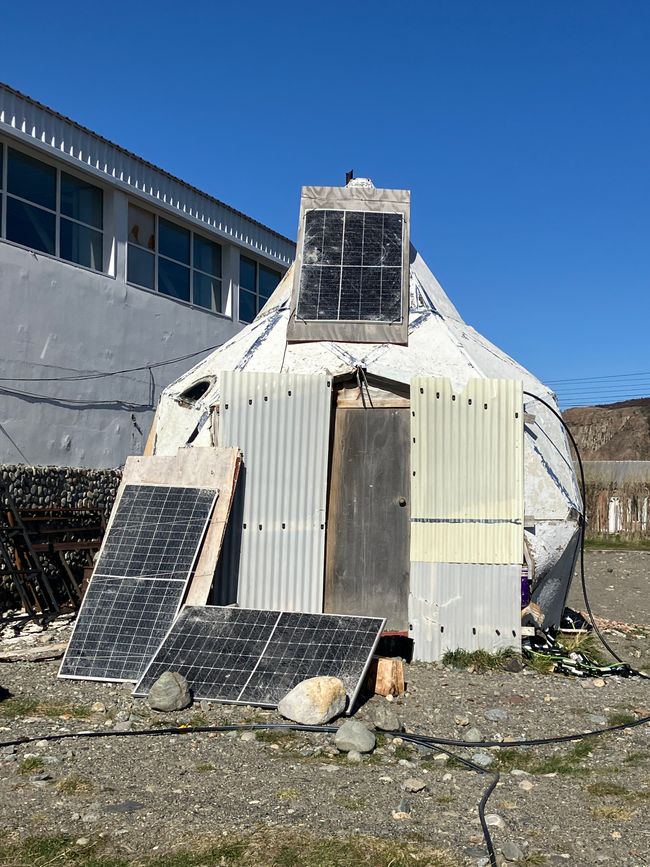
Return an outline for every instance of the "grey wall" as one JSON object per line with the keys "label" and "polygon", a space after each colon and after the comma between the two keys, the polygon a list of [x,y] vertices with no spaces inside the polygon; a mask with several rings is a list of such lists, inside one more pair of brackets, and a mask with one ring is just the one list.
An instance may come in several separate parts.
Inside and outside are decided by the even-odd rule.
{"label": "grey wall", "polygon": [[[75,375],[79,371],[109,371],[145,365],[220,344],[240,329],[233,321],[180,303],[155,293],[129,286],[122,279],[97,273],[0,241],[0,372],[0,463],[52,464],[76,467],[117,467],[130,455],[142,451],[161,389],[194,364],[194,359],[152,370],[152,378],[147,371],[80,382],[47,382],[42,378]],[[124,245],[115,245],[115,274],[125,274]],[[20,377],[40,378],[40,382],[5,380]]]}

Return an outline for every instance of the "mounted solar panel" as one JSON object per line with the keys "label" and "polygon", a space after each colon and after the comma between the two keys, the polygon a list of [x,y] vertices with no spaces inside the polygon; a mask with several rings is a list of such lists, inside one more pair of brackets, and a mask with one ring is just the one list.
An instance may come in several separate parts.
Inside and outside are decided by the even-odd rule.
{"label": "mounted solar panel", "polygon": [[185,676],[196,699],[274,707],[286,693],[304,679],[316,676],[334,676],[341,679],[350,698],[349,708],[353,706],[385,623],[384,619],[328,614],[307,614],[213,606],[183,608],[134,691],[135,696],[145,696],[158,677],[166,670],[173,670]]}
{"label": "mounted solar panel", "polygon": [[150,485],[125,485],[116,506],[100,555],[74,627],[59,673],[60,677],[117,681],[136,681],[141,675],[178,612],[217,495],[214,490]]}
{"label": "mounted solar panel", "polygon": [[365,186],[350,186],[343,188],[303,187],[291,315],[287,335],[290,341],[331,340],[349,342],[377,342],[406,343],[408,335],[409,265],[409,227],[410,193],[402,190],[381,190]]}

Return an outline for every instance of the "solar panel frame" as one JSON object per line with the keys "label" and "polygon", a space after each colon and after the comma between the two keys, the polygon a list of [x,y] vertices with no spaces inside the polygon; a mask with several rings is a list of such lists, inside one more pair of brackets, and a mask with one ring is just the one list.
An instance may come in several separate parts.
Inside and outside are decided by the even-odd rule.
{"label": "solar panel frame", "polygon": [[[287,329],[287,341],[321,341],[407,344],[410,288],[410,192],[405,190],[383,190],[365,187],[303,187],[290,317]],[[386,218],[402,223],[398,243],[388,243],[389,234],[395,242],[395,233],[384,234],[383,227]],[[375,222],[380,229],[368,236],[375,241],[366,251],[363,239],[364,221]],[[389,288],[392,303],[384,308],[384,280]],[[328,305],[320,305],[321,291],[329,296]],[[349,237],[360,231],[361,235],[351,245]],[[333,310],[332,298],[337,295],[337,310]]]}
{"label": "solar panel frame", "polygon": [[[75,623],[74,629],[59,670],[60,678],[120,682],[136,682],[180,610],[218,494],[216,489],[159,485],[127,485],[123,488],[114,509],[98,560]],[[148,628],[144,633],[141,628],[145,623]]]}
{"label": "solar panel frame", "polygon": [[[217,606],[188,606],[182,609],[135,688],[133,695],[144,697],[163,670],[177,671],[187,678],[195,699],[273,708],[290,689],[308,677],[327,675],[341,677],[350,698],[349,709],[354,705],[386,621],[380,618],[350,615],[273,611]],[[230,667],[221,663],[220,656],[230,660]],[[217,672],[225,674],[220,684]]]}

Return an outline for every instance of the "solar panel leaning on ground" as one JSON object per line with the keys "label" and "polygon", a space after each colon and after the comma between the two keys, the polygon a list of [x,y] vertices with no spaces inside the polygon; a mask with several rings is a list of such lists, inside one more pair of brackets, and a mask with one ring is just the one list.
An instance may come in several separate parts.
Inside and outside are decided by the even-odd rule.
{"label": "solar panel leaning on ground", "polygon": [[186,677],[195,699],[275,707],[286,693],[304,679],[316,676],[334,676],[341,679],[350,698],[349,709],[353,706],[385,623],[381,618],[331,614],[313,614],[257,610],[215,606],[196,607],[188,606],[181,611],[134,691],[135,696],[146,696],[153,684],[164,671],[173,670]]}
{"label": "solar panel leaning on ground", "polygon": [[402,290],[403,218],[402,213],[313,209],[305,213],[302,260],[296,315],[301,320],[315,320],[373,322],[396,322],[402,318]]}
{"label": "solar panel leaning on ground", "polygon": [[172,623],[180,607],[207,523],[217,497],[216,490],[152,485],[125,485],[114,514],[59,672],[60,677],[116,681],[137,681]]}

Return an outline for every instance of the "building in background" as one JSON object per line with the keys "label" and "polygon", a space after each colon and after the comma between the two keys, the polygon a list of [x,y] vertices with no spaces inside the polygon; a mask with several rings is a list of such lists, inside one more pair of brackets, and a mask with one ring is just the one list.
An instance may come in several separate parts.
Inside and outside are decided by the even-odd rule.
{"label": "building in background", "polygon": [[0,463],[50,464],[81,467],[118,467],[128,454],[141,453],[161,390],[201,357],[201,351],[221,345],[256,316],[294,258],[295,244],[289,239],[13,89],[0,84]]}

